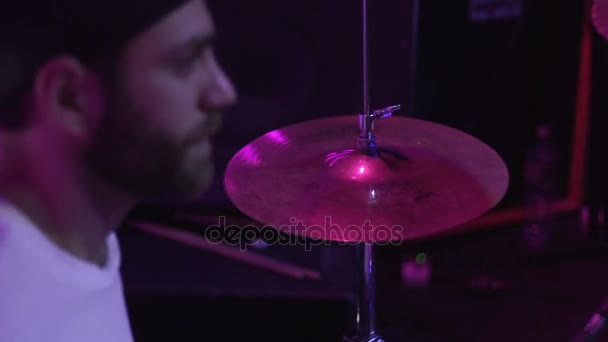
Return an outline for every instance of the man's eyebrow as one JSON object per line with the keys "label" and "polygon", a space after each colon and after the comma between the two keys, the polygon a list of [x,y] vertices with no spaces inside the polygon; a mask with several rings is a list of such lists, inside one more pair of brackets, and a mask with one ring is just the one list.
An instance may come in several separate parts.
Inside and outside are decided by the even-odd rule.
{"label": "man's eyebrow", "polygon": [[188,54],[198,52],[211,45],[216,41],[216,35],[212,32],[210,33],[198,34],[187,39],[174,45],[174,47],[169,50],[171,55],[175,56],[176,55]]}

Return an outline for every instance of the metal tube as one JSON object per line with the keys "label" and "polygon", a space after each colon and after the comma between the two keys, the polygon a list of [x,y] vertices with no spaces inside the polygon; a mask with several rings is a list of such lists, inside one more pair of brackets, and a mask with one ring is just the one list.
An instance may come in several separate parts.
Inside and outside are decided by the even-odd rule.
{"label": "metal tube", "polygon": [[353,337],[344,339],[345,342],[385,342],[376,332],[376,328],[375,307],[376,303],[375,298],[375,282],[374,247],[373,243],[362,243],[357,246],[355,262],[357,263],[356,280],[357,284],[356,291],[356,331]]}
{"label": "metal tube", "polygon": [[362,0],[363,7],[362,8],[362,15],[363,19],[362,28],[362,49],[363,57],[362,55],[363,75],[363,108],[362,113],[366,116],[370,113],[370,102],[369,98],[370,96],[369,63],[369,57],[368,34],[368,7],[367,0]]}
{"label": "metal tube", "polygon": [[359,285],[357,296],[357,336],[362,337],[368,337],[373,335],[375,331],[375,325],[374,308],[375,304],[374,281],[373,245],[368,243],[363,243],[358,247],[357,256],[357,260],[359,269],[357,282]]}
{"label": "metal tube", "polygon": [[370,106],[370,90],[369,67],[368,24],[368,5],[367,0],[362,0],[362,61],[363,75],[362,79],[363,83],[363,107],[360,116],[359,124],[360,132],[358,143],[358,152],[369,155],[375,155],[376,151],[375,138],[372,132],[373,130],[373,118],[371,117]]}

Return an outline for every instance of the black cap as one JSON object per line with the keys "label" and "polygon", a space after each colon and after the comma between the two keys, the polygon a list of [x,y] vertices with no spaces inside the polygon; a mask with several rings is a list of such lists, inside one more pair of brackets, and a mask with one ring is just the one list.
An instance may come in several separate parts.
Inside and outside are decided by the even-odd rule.
{"label": "black cap", "polygon": [[121,47],[137,35],[151,27],[185,2],[185,0],[13,0],[2,5],[0,11],[0,69],[2,80],[0,84],[0,99],[4,100],[26,85],[17,84],[17,80],[29,82],[41,64],[54,56],[68,54],[87,62]]}

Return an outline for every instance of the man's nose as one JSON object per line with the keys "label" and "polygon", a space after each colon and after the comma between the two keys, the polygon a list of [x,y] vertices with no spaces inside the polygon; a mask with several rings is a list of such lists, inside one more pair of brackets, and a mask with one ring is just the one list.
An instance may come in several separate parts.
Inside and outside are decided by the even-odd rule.
{"label": "man's nose", "polygon": [[221,67],[217,66],[215,70],[211,84],[206,87],[203,87],[203,94],[201,94],[201,109],[206,110],[224,110],[234,105],[237,99],[237,92],[231,80],[222,69]]}

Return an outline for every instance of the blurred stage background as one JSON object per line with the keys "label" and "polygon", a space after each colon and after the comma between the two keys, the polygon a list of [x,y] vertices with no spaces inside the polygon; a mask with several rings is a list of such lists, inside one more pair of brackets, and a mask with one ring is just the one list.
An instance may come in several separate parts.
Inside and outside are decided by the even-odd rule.
{"label": "blurred stage background", "polygon": [[[526,229],[523,222],[498,223],[422,241],[378,248],[378,321],[381,333],[390,341],[566,341],[581,329],[602,300],[608,296],[607,255],[608,229],[598,214],[606,201],[604,154],[607,105],[603,92],[607,88],[608,44],[599,38],[584,19],[585,2],[576,0],[537,1],[525,0],[387,0],[370,2],[371,83],[373,108],[401,103],[403,109],[395,115],[416,117],[449,125],[478,137],[496,150],[505,159],[511,174],[511,186],[502,203],[493,212],[523,206],[527,189],[524,179],[526,156],[535,144],[535,131],[541,123],[551,124],[560,157],[555,186],[561,199],[571,195],[571,163],[576,149],[573,140],[581,90],[579,80],[581,66],[591,61],[593,95],[587,124],[584,178],[577,185],[585,194],[579,206],[561,214],[555,223],[540,232]],[[194,204],[175,206],[142,205],[129,218],[167,225],[178,231],[200,234],[224,215],[238,222],[244,218],[231,204],[223,190],[222,174],[231,157],[249,142],[267,132],[297,122],[338,115],[357,114],[361,109],[361,7],[358,1],[334,0],[292,1],[266,0],[220,0],[210,2],[219,32],[218,55],[239,91],[239,104],[225,115],[224,129],[215,142],[218,178],[211,191]],[[338,341],[351,324],[353,248],[343,246],[319,246],[307,251],[302,245],[251,247],[247,251],[318,272],[320,279],[297,279],[255,267],[208,250],[202,250],[125,226],[120,232],[124,256],[123,274],[136,337],[142,341],[190,341],[263,339],[267,341]],[[592,42],[592,61],[581,57],[581,46],[587,33]],[[532,247],[537,241],[547,241],[540,247]],[[608,331],[599,339],[608,341]]]}

